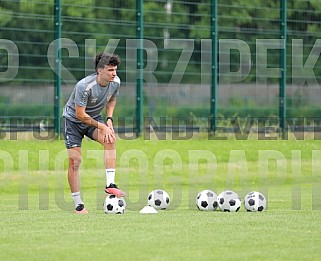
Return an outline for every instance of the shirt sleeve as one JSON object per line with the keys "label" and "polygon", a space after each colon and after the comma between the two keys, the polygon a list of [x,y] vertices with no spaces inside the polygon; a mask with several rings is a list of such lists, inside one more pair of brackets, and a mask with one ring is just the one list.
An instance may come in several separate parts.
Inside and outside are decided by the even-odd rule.
{"label": "shirt sleeve", "polygon": [[82,107],[86,107],[87,105],[88,100],[90,93],[90,91],[86,89],[84,85],[80,83],[77,83],[76,87],[75,98],[75,104]]}

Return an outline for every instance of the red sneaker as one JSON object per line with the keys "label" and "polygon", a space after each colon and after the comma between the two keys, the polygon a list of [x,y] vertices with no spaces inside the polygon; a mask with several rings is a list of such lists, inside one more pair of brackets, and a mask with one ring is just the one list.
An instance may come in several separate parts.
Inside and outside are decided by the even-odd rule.
{"label": "red sneaker", "polygon": [[77,214],[88,214],[88,210],[84,207],[84,204],[79,204],[76,208],[74,212]]}
{"label": "red sneaker", "polygon": [[117,197],[122,197],[126,196],[126,193],[119,189],[118,188],[116,184],[111,183],[108,187],[106,185],[105,191],[107,194],[111,194],[116,196]]}

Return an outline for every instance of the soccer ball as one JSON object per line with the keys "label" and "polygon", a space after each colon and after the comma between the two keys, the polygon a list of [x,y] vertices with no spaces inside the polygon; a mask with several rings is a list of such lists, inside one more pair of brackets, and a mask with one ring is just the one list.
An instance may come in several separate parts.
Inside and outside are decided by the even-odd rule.
{"label": "soccer ball", "polygon": [[225,190],[219,194],[217,198],[218,204],[220,210],[226,212],[236,212],[240,209],[241,203],[241,201],[238,195],[238,194],[233,191],[229,190]]}
{"label": "soccer ball", "polygon": [[157,189],[159,190],[154,190],[148,194],[148,205],[153,207],[156,209],[165,209],[169,207],[170,203],[170,198],[167,192],[163,190]]}
{"label": "soccer ball", "polygon": [[124,214],[125,209],[126,207],[126,203],[123,197],[117,197],[114,195],[108,195],[105,200],[103,204],[103,208],[105,213],[108,214]]}
{"label": "soccer ball", "polygon": [[249,192],[244,198],[244,206],[246,210],[252,212],[258,211],[262,211],[267,208],[266,207],[267,201],[265,197],[262,193],[255,191],[251,191],[253,192]]}
{"label": "soccer ball", "polygon": [[211,211],[216,209],[218,205],[217,199],[217,195],[213,191],[209,190],[204,190],[199,193],[198,194],[196,198],[196,206],[197,206],[199,210],[206,211]]}

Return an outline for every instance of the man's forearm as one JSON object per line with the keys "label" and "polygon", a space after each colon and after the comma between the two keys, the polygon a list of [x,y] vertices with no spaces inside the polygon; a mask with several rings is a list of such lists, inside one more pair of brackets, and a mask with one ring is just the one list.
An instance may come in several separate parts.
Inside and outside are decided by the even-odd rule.
{"label": "man's forearm", "polygon": [[79,120],[83,123],[87,125],[92,126],[99,129],[103,129],[103,124],[95,120],[87,114],[85,115],[77,115],[77,119]]}

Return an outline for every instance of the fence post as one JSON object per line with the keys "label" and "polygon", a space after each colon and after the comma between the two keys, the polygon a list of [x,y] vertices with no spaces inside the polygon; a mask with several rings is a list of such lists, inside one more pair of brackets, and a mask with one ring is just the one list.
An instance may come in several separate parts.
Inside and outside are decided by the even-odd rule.
{"label": "fence post", "polygon": [[56,50],[55,51],[55,55],[54,59],[55,63],[54,86],[54,121],[55,133],[56,137],[59,137],[60,131],[60,118],[61,88],[61,50],[60,52],[61,46],[61,29],[62,25],[61,18],[61,0],[55,0],[54,5],[54,36],[56,45],[55,46]]}
{"label": "fence post", "polygon": [[138,40],[137,57],[137,68],[138,72],[136,82],[136,135],[140,137],[143,127],[143,34],[144,36],[143,30],[144,26],[143,15],[143,0],[136,0],[136,36]]}
{"label": "fence post", "polygon": [[211,91],[210,112],[210,130],[211,132],[215,132],[217,127],[217,91],[218,83],[217,79],[218,75],[218,63],[217,59],[218,55],[218,39],[217,18],[217,0],[211,0],[211,28],[212,50],[212,62],[211,71],[212,75],[211,80]]}
{"label": "fence post", "polygon": [[279,86],[279,126],[282,133],[282,138],[284,138],[287,130],[286,125],[286,54],[287,32],[287,0],[281,0],[280,3],[280,36],[283,41],[282,40],[283,45],[281,49],[280,64],[281,72]]}

